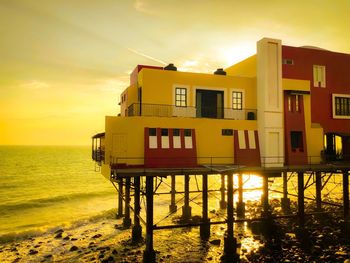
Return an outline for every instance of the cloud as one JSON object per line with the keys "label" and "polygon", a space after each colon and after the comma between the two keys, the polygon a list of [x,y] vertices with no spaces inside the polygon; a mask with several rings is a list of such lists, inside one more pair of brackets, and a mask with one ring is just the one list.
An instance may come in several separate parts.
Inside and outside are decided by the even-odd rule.
{"label": "cloud", "polygon": [[129,77],[122,77],[118,79],[109,79],[103,80],[98,84],[100,88],[101,91],[110,93],[115,92],[120,92],[120,93],[129,86]]}
{"label": "cloud", "polygon": [[139,55],[143,57],[151,60],[164,65],[167,65],[167,63],[163,61],[158,59],[145,54],[131,48],[127,48],[129,51],[135,54]]}
{"label": "cloud", "polygon": [[153,13],[148,7],[147,9],[147,6],[144,0],[137,0],[135,1],[133,6],[136,11],[150,15],[154,15],[154,11]]}
{"label": "cloud", "polygon": [[41,89],[45,89],[51,86],[49,84],[42,81],[35,80],[31,80],[31,81],[23,83],[22,85],[21,83],[21,87],[23,87],[27,89],[36,90]]}

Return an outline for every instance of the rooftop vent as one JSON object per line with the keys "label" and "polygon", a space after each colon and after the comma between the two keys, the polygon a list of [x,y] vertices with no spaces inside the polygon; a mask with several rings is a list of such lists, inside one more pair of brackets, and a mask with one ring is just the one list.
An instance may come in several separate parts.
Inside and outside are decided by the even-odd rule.
{"label": "rooftop vent", "polygon": [[178,71],[177,70],[177,66],[176,68],[173,63],[171,63],[165,67],[164,66],[164,70]]}
{"label": "rooftop vent", "polygon": [[226,72],[222,69],[224,68],[219,68],[213,73],[216,75],[226,75]]}

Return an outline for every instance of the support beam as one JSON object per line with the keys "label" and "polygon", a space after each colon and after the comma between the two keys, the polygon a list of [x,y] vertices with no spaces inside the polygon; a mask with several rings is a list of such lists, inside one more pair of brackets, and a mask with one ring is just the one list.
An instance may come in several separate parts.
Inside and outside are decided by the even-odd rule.
{"label": "support beam", "polygon": [[321,172],[316,172],[315,178],[316,196],[316,211],[322,211],[322,198],[321,193],[322,195],[322,189]]}
{"label": "support beam", "polygon": [[169,213],[175,213],[177,211],[177,207],[175,201],[176,185],[176,179],[175,175],[171,175],[171,193],[170,191],[171,197],[171,204],[169,206]]}
{"label": "support beam", "polygon": [[288,176],[287,172],[282,172],[283,184],[283,197],[281,199],[281,205],[282,209],[285,214],[290,212],[290,199],[288,197]]}
{"label": "support beam", "polygon": [[268,177],[265,173],[265,175],[263,175],[263,186],[262,203],[263,211],[262,216],[264,217],[269,215],[269,199],[268,190],[269,192],[268,185]]}
{"label": "support beam", "polygon": [[156,261],[156,254],[153,248],[153,176],[147,176],[146,179],[146,246],[143,255],[143,262],[150,262],[152,263]]}
{"label": "support beam", "polygon": [[298,172],[298,211],[298,216],[299,224],[301,228],[304,227],[305,223],[305,219],[304,202],[304,176],[303,172]]}
{"label": "support beam", "polygon": [[124,180],[126,180],[125,187],[125,214],[123,220],[123,226],[124,228],[128,228],[131,226],[130,209],[130,200],[131,202],[130,193],[130,187],[131,179],[132,178],[128,177]]}
{"label": "support beam", "polygon": [[237,209],[236,208],[238,217],[243,218],[245,217],[245,203],[243,201],[243,174],[238,174],[238,201],[236,205]]}
{"label": "support beam", "polygon": [[202,207],[203,205],[202,214],[202,222],[205,224],[201,225],[200,226],[200,237],[205,240],[207,240],[210,236],[210,220],[208,217],[208,176],[207,174],[203,174],[202,179]]}
{"label": "support beam", "polygon": [[132,230],[132,240],[133,242],[137,242],[141,240],[142,238],[142,228],[140,222],[140,217],[139,219],[140,213],[140,176],[135,176],[134,179],[134,224]]}
{"label": "support beam", "polygon": [[184,197],[184,205],[182,208],[182,220],[185,221],[189,221],[191,217],[191,208],[189,204],[189,184],[190,178],[188,174],[184,176],[184,192],[185,190]]}
{"label": "support beam", "polygon": [[343,201],[344,217],[346,220],[349,219],[349,171],[345,171],[347,170],[343,171]]}
{"label": "support beam", "polygon": [[118,182],[118,205],[117,218],[119,218],[123,217],[123,178],[120,178]]}
{"label": "support beam", "polygon": [[233,199],[233,174],[228,174],[227,177],[227,228],[224,239],[224,250],[223,261],[226,262],[238,262],[239,260],[239,256],[236,252],[237,248],[237,242],[235,238],[234,237],[234,220]]}
{"label": "support beam", "polygon": [[225,200],[225,175],[223,174],[221,174],[221,186],[220,190],[221,194],[220,207],[220,209],[226,209],[227,205],[227,202]]}

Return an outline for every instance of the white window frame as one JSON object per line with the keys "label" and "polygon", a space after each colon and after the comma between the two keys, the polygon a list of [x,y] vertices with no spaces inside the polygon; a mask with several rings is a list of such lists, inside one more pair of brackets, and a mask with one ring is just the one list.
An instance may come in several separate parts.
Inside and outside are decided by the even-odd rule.
{"label": "white window frame", "polygon": [[324,65],[313,65],[313,82],[314,87],[318,87],[325,88],[326,86],[326,66]]}
{"label": "white window frame", "polygon": [[[173,87],[173,97],[172,102],[175,107],[188,107],[189,105],[189,96],[190,96],[189,92],[190,90],[188,85],[176,84],[174,84]],[[186,103],[185,101],[186,105],[184,106],[177,106],[176,103],[176,90],[177,88],[181,89],[185,89],[186,91]]]}
{"label": "white window frame", "polygon": [[350,98],[350,94],[332,94],[332,111],[333,119],[350,119],[350,114],[349,116],[343,115],[336,115],[336,109],[335,98],[337,97],[346,98]]}

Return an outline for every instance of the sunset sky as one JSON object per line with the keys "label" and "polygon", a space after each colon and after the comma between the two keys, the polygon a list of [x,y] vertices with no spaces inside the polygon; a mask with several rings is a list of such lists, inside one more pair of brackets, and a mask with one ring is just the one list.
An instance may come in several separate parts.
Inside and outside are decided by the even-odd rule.
{"label": "sunset sky", "polygon": [[161,66],[173,62],[181,71],[212,72],[219,67],[226,67],[255,53],[257,41],[263,37],[281,38],[283,44],[297,46],[309,45],[350,54],[350,0],[295,0],[291,1],[253,0],[210,1],[202,0],[183,1],[149,0],[128,1],[120,0],[0,0],[0,144],[33,145],[88,145],[92,135],[104,130],[104,115],[118,115],[119,109],[118,105],[120,92],[128,86],[129,74],[137,64],[144,64]]}

